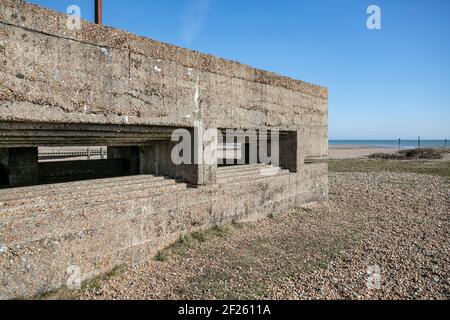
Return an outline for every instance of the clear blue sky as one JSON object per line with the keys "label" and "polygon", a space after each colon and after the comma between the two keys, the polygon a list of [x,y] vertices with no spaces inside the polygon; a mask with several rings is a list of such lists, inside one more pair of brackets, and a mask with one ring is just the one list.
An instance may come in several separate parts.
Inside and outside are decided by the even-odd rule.
{"label": "clear blue sky", "polygon": [[[144,36],[238,61],[260,68],[328,87],[329,93],[330,139],[415,139],[419,134],[424,139],[450,138],[450,0],[342,0],[165,0],[135,1],[104,0],[104,24],[126,30]],[[81,6],[83,19],[93,20],[93,0],[31,0],[31,2],[65,12],[68,5],[75,4]],[[366,26],[367,15],[366,10],[370,4],[380,5],[382,30],[368,30]]]}

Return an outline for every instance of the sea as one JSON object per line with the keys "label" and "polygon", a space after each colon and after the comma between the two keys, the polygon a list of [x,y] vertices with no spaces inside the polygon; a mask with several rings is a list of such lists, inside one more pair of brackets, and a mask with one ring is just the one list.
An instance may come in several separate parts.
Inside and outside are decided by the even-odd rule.
{"label": "sea", "polygon": [[[375,147],[399,148],[399,140],[329,140],[329,146],[352,146]],[[450,148],[450,138],[446,143],[444,139],[440,140],[420,140],[420,147],[426,148],[427,147],[445,147]],[[400,148],[418,148],[418,140],[400,140]]]}

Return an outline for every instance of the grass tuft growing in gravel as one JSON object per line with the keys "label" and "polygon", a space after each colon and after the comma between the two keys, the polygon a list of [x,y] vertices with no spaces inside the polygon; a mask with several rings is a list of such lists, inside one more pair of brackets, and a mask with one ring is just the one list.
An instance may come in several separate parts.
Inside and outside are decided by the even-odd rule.
{"label": "grass tuft growing in gravel", "polygon": [[222,226],[214,226],[210,228],[196,231],[192,233],[181,236],[175,243],[159,251],[156,255],[154,259],[161,262],[167,261],[171,256],[176,255],[182,255],[186,254],[188,250],[193,248],[199,244],[207,241],[212,238],[216,238],[225,237],[229,235],[236,229],[241,228],[241,224],[232,222],[234,223]]}
{"label": "grass tuft growing in gravel", "polygon": [[155,260],[161,262],[167,261],[168,257],[168,251],[166,250],[160,250],[160,252],[159,250],[155,256]]}

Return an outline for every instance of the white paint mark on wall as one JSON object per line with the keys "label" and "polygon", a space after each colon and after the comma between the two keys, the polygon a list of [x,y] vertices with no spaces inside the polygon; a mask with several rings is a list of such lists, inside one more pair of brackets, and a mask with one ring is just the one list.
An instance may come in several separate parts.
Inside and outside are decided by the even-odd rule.
{"label": "white paint mark on wall", "polygon": [[[197,78],[195,90],[194,96],[194,100],[196,108],[194,112],[198,114],[199,112],[199,99],[200,95],[199,90],[199,76],[198,74]],[[192,114],[188,114],[186,115],[180,117],[182,118],[191,118],[192,116]],[[189,76],[192,69],[190,68],[188,68],[188,72]]]}
{"label": "white paint mark on wall", "polygon": [[84,115],[87,111],[87,108],[88,110],[86,103],[83,108],[83,113]]}
{"label": "white paint mark on wall", "polygon": [[199,96],[199,76],[198,74],[197,79],[196,88],[194,96],[194,100],[196,105],[196,111],[194,112],[198,113],[199,109],[199,100],[198,102]]}
{"label": "white paint mark on wall", "polygon": [[188,75],[191,76],[192,74],[192,68],[188,68]]}
{"label": "white paint mark on wall", "polygon": [[125,123],[128,123],[129,121],[129,117],[127,116],[124,117]]}
{"label": "white paint mark on wall", "polygon": [[154,69],[157,73],[159,73],[163,70],[157,66],[155,66]]}

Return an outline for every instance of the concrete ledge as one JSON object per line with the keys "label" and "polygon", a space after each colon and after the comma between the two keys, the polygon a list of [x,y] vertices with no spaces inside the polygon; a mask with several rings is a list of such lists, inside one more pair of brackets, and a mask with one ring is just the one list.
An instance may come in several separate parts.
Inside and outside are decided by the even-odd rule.
{"label": "concrete ledge", "polygon": [[22,0],[1,0],[2,6],[0,17],[1,22],[60,37],[98,46],[128,51],[159,59],[165,59],[179,63],[188,68],[193,68],[264,84],[273,85],[318,96],[327,99],[328,93],[327,88],[283,76],[270,72],[258,69],[233,61],[223,59],[210,55],[164,43],[144,37],[137,36],[128,32],[113,28],[97,25],[84,20],[80,31],[71,31],[66,28],[67,15],[27,3]]}

